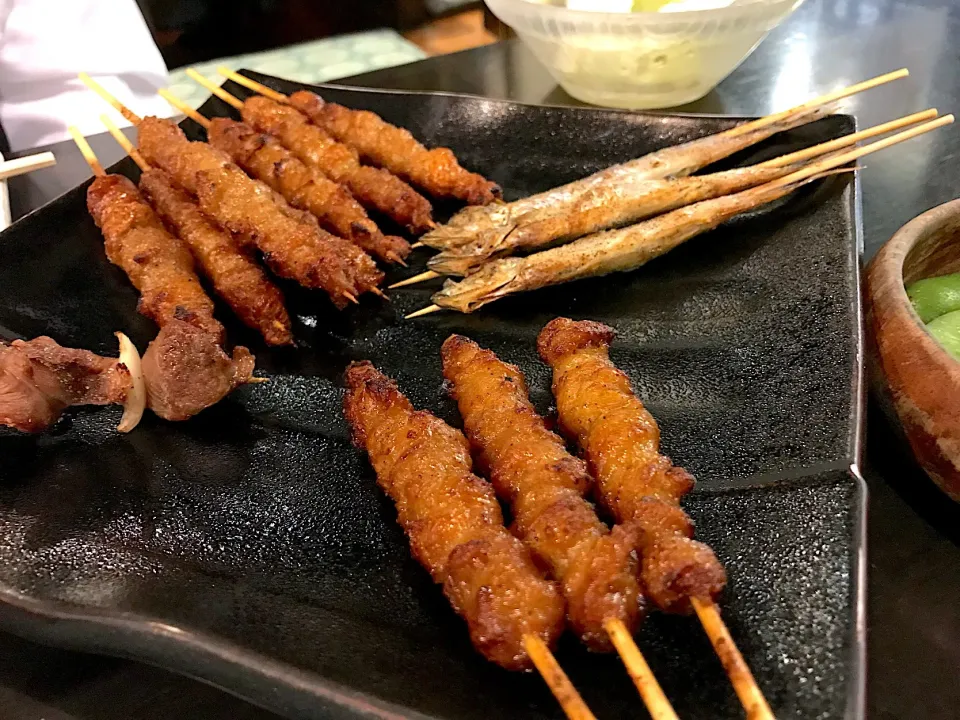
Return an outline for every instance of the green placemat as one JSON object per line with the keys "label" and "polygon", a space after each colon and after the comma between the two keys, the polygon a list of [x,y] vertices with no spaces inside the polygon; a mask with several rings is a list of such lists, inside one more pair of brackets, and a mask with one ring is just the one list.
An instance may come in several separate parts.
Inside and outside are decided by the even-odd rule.
{"label": "green placemat", "polygon": [[[305,83],[316,83],[416,61],[427,57],[423,51],[389,28],[323,39],[263,52],[224,58],[192,66],[202,75],[223,82],[216,70],[217,65],[225,65],[234,70],[245,68]],[[170,72],[170,90],[194,108],[199,107],[210,94],[188,77],[181,68]]]}

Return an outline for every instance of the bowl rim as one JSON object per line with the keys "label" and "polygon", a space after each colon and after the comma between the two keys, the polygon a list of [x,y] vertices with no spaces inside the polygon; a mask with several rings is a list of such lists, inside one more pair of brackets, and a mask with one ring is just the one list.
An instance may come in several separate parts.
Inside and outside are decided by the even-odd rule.
{"label": "bowl rim", "polygon": [[713,19],[738,15],[745,9],[763,5],[773,7],[786,5],[784,17],[796,10],[806,0],[740,0],[734,4],[725,7],[664,13],[657,11],[632,11],[628,13],[572,9],[562,6],[541,3],[534,0],[482,0],[488,5],[502,9],[510,7],[518,9],[522,6],[536,9],[550,19],[573,21],[614,21],[634,23],[638,21],[648,22],[674,22],[686,18],[694,20]]}

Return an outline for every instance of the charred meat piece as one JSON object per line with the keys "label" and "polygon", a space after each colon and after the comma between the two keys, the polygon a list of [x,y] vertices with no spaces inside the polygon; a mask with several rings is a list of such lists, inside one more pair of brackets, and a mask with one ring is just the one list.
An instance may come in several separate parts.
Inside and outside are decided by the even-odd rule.
{"label": "charred meat piece", "polygon": [[385,170],[361,165],[357,153],[334,139],[295,108],[263,97],[256,96],[247,99],[241,112],[244,122],[258,130],[275,136],[304,163],[317,169],[332,180],[345,186],[362,205],[385,215],[414,233],[421,233],[433,228],[432,207],[427,200],[399,178]]}
{"label": "charred meat piece", "polygon": [[628,377],[611,363],[608,350],[614,336],[613,329],[600,323],[559,318],[550,322],[541,332],[538,341],[539,355],[553,368],[553,388],[561,426],[581,447],[597,482],[600,498],[619,522],[634,521],[641,529],[642,578],[648,595],[663,611],[689,613],[691,596],[714,600],[727,582],[724,569],[708,546],[693,540],[693,523],[679,505],[680,499],[693,488],[693,477],[659,453],[659,427],[631,388]]}
{"label": "charred meat piece", "polygon": [[172,228],[187,245],[217,292],[229,305],[246,325],[259,331],[269,345],[288,345],[293,342],[290,319],[281,292],[267,277],[260,264],[227,233],[212,223],[189,195],[174,185],[167,174],[161,170],[152,169],[141,174],[140,189],[163,220]]}
{"label": "charred meat piece", "polygon": [[453,607],[467,622],[473,644],[483,656],[507,669],[518,670],[532,667],[523,642],[524,635],[535,635],[551,646],[563,630],[564,602],[556,586],[542,577],[525,547],[505,529],[499,505],[490,485],[472,473],[469,447],[463,435],[426,411],[416,411],[392,381],[367,362],[352,364],[346,372],[345,413],[357,446],[366,449],[380,486],[396,503],[399,521],[408,535],[413,555],[442,587]]}
{"label": "charred meat piece", "polygon": [[87,192],[88,209],[104,236],[106,254],[110,261],[122,269],[140,293],[139,311],[161,327],[176,319],[185,321],[223,341],[224,328],[213,316],[214,304],[204,291],[195,272],[191,254],[179,239],[168,232],[160,219],[129,179],[119,175],[96,177]]}
{"label": "charred meat piece", "polygon": [[594,651],[613,651],[604,623],[608,619],[620,619],[632,633],[641,619],[644,599],[638,583],[635,550],[639,543],[638,530],[631,523],[608,530],[582,495],[592,486],[585,463],[568,454],[562,440],[549,430],[530,402],[525,380],[519,369],[501,361],[491,352],[462,336],[452,335],[442,346],[443,372],[463,418],[466,434],[500,497],[509,503],[515,519],[515,532],[562,585],[567,604],[568,622],[584,643]]}
{"label": "charred meat piece", "polygon": [[472,205],[486,205],[501,196],[500,187],[482,176],[468,171],[461,167],[452,151],[447,148],[428,149],[418,142],[407,130],[388,123],[373,112],[353,110],[337,104],[325,102],[320,96],[308,91],[297,91],[290,96],[289,102],[337,140],[356,150],[366,161],[383,168],[419,187],[435,197],[458,199]]}
{"label": "charred meat piece", "polygon": [[410,246],[405,239],[394,236],[384,236],[363,209],[345,188],[303,163],[272,136],[256,131],[247,124],[224,118],[213,118],[208,133],[209,143],[227,153],[246,171],[268,185],[296,207],[312,213],[327,230],[354,243],[361,249],[383,260],[396,263],[404,259],[410,252]]}

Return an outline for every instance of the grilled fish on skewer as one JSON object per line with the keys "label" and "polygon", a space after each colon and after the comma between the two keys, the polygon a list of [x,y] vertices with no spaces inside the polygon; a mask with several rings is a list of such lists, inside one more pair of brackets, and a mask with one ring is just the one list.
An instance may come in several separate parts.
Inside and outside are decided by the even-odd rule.
{"label": "grilled fish on skewer", "polygon": [[525,547],[504,528],[500,507],[489,484],[472,474],[468,443],[462,434],[426,411],[415,411],[408,399],[399,392],[395,384],[367,362],[350,365],[345,375],[347,390],[343,407],[356,444],[367,451],[381,487],[396,502],[399,522],[407,533],[414,556],[443,588],[454,609],[467,621],[474,645],[486,658],[508,669],[517,670],[531,667],[523,637],[536,636],[551,646],[563,630],[564,602],[555,585],[541,577]]}
{"label": "grilled fish on skewer", "polygon": [[613,329],[598,323],[557,318],[544,327],[538,338],[538,354],[553,368],[553,389],[561,427],[581,447],[592,471],[602,501],[619,522],[635,522],[642,530],[641,555],[643,584],[649,596],[663,611],[689,613],[692,596],[713,600],[726,584],[726,574],[710,547],[692,540],[693,524],[678,502],[694,485],[693,477],[659,453],[659,427],[631,388],[628,378],[610,362],[608,348],[614,336]]}
{"label": "grilled fish on skewer", "polygon": [[225,118],[212,118],[208,130],[208,140],[210,144],[224,151],[240,166],[281,194],[294,206],[312,213],[328,230],[352,242],[363,250],[389,262],[400,262],[410,253],[409,243],[402,238],[384,235],[347,190],[312,168],[306,166],[272,136],[257,132],[245,124]]}
{"label": "grilled fish on skewer", "polygon": [[499,187],[478,174],[467,171],[461,167],[452,151],[446,148],[427,149],[405,129],[391,125],[373,112],[353,110],[334,103],[325,102],[320,96],[308,91],[297,91],[289,96],[288,101],[336,139],[353,148],[366,160],[389,171],[421,188],[434,197],[459,199],[471,205],[487,205],[501,195]]}
{"label": "grilled fish on skewer", "polygon": [[563,441],[548,429],[529,401],[525,380],[519,369],[503,362],[465,337],[453,335],[442,345],[443,372],[463,418],[465,431],[500,497],[509,503],[515,520],[515,532],[561,583],[567,603],[568,622],[584,643],[594,651],[613,651],[604,623],[612,619],[620,620],[632,635],[642,617],[644,598],[637,581],[635,550],[639,543],[638,529],[630,524],[618,526],[610,533],[582,495],[592,486],[584,462],[567,454]]}

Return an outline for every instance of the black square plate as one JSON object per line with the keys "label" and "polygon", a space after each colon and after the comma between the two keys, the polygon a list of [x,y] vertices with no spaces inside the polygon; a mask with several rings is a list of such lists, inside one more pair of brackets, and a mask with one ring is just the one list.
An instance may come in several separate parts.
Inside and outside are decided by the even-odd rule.
{"label": "black square plate", "polygon": [[[46,643],[134,658],[198,678],[293,718],[560,718],[561,712],[537,676],[502,672],[473,653],[461,623],[408,553],[407,543],[363,456],[350,446],[340,410],[340,376],[348,361],[367,357],[395,378],[415,403],[456,424],[456,409],[442,392],[438,346],[452,331],[468,335],[526,371],[539,409],[551,406],[548,371],[535,356],[534,339],[541,326],[557,315],[601,320],[620,331],[614,354],[662,425],[664,450],[701,481],[686,505],[730,572],[723,613],[767,697],[780,718],[848,718],[862,716],[863,486],[856,474],[861,404],[857,185],[836,177],[694,240],[634,273],[571,284],[495,303],[470,317],[446,312],[407,322],[401,316],[428,303],[431,287],[395,290],[392,305],[372,299],[338,314],[321,295],[290,291],[299,349],[272,352],[241,326],[228,325],[232,339],[252,347],[270,383],[245,388],[188,423],[167,424],[150,417],[129,437],[114,432],[119,409],[79,409],[39,438],[0,433],[0,628]],[[591,109],[537,107],[460,96],[378,92],[322,87],[328,100],[375,111],[429,143],[452,146],[464,163],[503,184],[508,199],[546,188],[662,147],[730,127],[731,118],[644,115]],[[127,332],[143,349],[155,330],[135,312],[136,292],[104,256],[101,238],[85,209],[85,185],[21,220],[0,236],[0,330],[8,337],[47,334],[66,344],[113,354],[115,330]],[[638,642],[682,718],[738,718],[743,714],[696,619],[653,615],[641,631]],[[640,717],[643,708],[617,658],[590,655],[568,640],[557,655],[599,718]],[[752,162],[853,130],[853,118],[838,115],[778,137],[730,160],[727,165]],[[203,114],[229,114],[226,105],[211,99]],[[418,250],[408,272],[420,271],[427,253]],[[300,86],[258,76],[286,93]],[[135,177],[134,164],[124,160],[115,169]]]}

